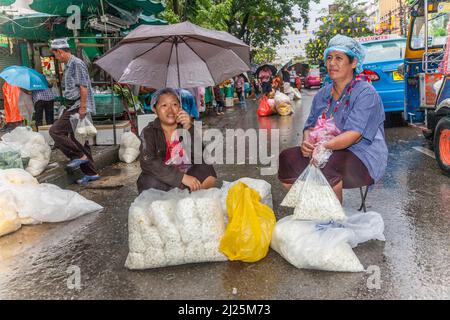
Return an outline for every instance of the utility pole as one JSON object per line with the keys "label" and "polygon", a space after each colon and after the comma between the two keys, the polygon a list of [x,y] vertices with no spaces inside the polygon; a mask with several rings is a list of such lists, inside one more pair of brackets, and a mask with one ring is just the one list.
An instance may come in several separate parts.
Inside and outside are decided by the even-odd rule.
{"label": "utility pole", "polygon": [[403,0],[398,0],[399,7],[399,11],[400,27],[400,34],[402,37],[405,33],[405,9],[403,4]]}
{"label": "utility pole", "polygon": [[387,22],[388,20],[388,31],[390,35],[392,32],[392,10],[389,10],[388,17]]}

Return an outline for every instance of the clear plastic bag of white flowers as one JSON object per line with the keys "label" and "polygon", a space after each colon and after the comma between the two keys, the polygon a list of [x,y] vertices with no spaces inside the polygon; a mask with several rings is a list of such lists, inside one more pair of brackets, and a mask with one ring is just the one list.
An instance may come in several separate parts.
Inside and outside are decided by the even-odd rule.
{"label": "clear plastic bag of white flowers", "polygon": [[287,207],[295,208],[293,218],[299,220],[322,221],[343,221],[347,218],[344,210],[332,188],[319,168],[312,164],[307,167],[294,184],[280,205]]}
{"label": "clear plastic bag of white flowers", "polygon": [[78,112],[70,116],[70,121],[75,137],[77,141],[84,145],[86,141],[90,138],[96,136],[97,130],[93,124],[93,121],[90,113],[86,113],[85,117],[82,120]]}

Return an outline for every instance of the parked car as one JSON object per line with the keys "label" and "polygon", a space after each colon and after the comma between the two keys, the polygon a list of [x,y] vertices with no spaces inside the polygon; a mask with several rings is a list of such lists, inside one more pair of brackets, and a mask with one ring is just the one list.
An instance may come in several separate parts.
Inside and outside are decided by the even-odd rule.
{"label": "parked car", "polygon": [[378,40],[375,38],[367,38],[370,40],[362,43],[366,50],[366,57],[363,66],[364,69],[363,74],[371,80],[373,85],[381,97],[384,106],[385,112],[404,112],[404,78],[402,74],[398,72],[398,68],[404,61],[406,46],[406,38],[397,37],[393,39],[386,39]]}
{"label": "parked car", "polygon": [[322,84],[322,78],[320,73],[320,69],[310,69],[304,81],[304,85],[306,89],[310,89],[312,87],[320,87]]}

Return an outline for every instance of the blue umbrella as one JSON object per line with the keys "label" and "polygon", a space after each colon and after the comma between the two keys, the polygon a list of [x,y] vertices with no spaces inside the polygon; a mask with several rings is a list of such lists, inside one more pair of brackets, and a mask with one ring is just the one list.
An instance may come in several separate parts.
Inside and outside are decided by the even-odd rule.
{"label": "blue umbrella", "polygon": [[48,83],[44,75],[41,74],[35,70],[24,66],[11,66],[3,70],[4,71],[0,73],[0,77],[4,79],[8,84],[16,86],[30,91],[37,90],[43,90],[48,89]]}

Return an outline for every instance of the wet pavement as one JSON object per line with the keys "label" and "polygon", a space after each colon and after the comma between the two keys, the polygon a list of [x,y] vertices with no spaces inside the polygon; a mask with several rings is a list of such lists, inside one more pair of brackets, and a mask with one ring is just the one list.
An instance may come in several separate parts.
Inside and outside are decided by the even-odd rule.
{"label": "wet pavement", "polygon": [[[102,175],[120,177],[126,186],[120,188],[75,190],[106,207],[102,213],[84,216],[72,222],[23,227],[13,234],[0,238],[0,299],[244,299],[427,299],[431,298],[450,299],[450,179],[442,174],[433,158],[413,148],[420,147],[427,148],[427,143],[418,130],[410,127],[386,128],[390,157],[386,176],[368,195],[368,209],[382,213],[386,227],[386,242],[372,241],[355,248],[355,252],[366,268],[380,271],[381,282],[378,289],[370,285],[376,272],[351,274],[296,269],[275,252],[271,250],[266,258],[255,264],[235,262],[195,264],[142,271],[129,271],[124,266],[128,251],[127,217],[129,206],[137,195],[135,182],[140,170],[137,163],[131,165],[119,164],[105,169]],[[224,117],[208,116],[204,126],[211,128],[255,128],[280,129],[281,149],[297,145],[301,138],[302,127],[307,116],[315,91],[306,91],[293,116],[260,118],[256,117],[256,104],[250,100],[248,110],[230,109]],[[216,166],[220,182],[234,180],[244,176],[259,178],[261,165]],[[292,213],[289,209],[278,206],[286,193],[275,176],[262,176],[273,185],[274,210],[278,219]],[[345,190],[345,206],[358,209],[360,202],[359,190]],[[73,266],[81,271],[81,290],[69,289],[67,284],[73,274]]]}

